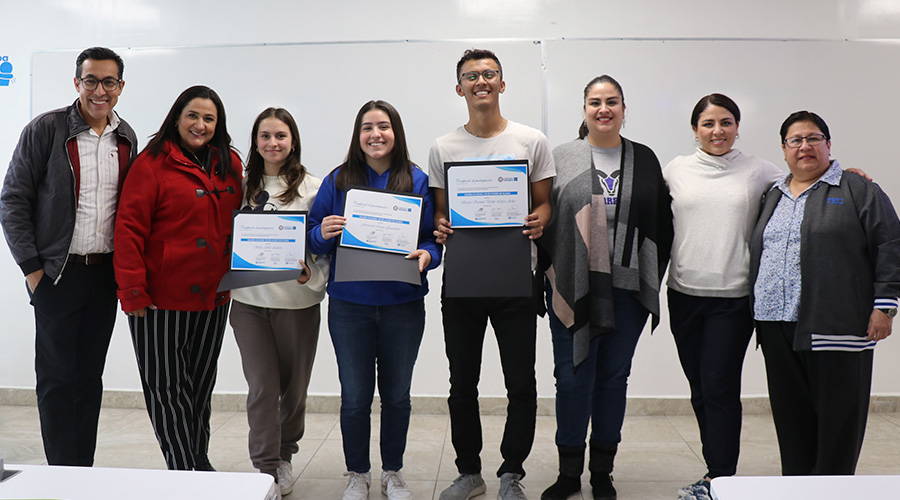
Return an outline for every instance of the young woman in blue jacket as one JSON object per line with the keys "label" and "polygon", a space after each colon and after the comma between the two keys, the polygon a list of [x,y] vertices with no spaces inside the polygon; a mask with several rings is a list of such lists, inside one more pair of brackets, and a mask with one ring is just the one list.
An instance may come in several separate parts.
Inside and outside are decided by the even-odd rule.
{"label": "young woman in blue jacket", "polygon": [[[332,262],[327,288],[329,297],[328,325],[336,355],[341,385],[341,403],[340,418],[348,482],[343,498],[349,500],[366,499],[371,481],[369,453],[370,437],[370,411],[377,381],[381,402],[380,442],[382,462],[382,491],[390,500],[413,498],[400,473],[409,425],[411,378],[425,326],[424,296],[429,292],[425,273],[439,264],[441,255],[433,235],[433,198],[429,192],[427,175],[410,161],[402,122],[396,109],[385,101],[369,101],[358,111],[346,161],[324,179],[310,213],[308,243],[311,253],[320,255],[331,254]],[[405,257],[417,260],[422,283],[414,284],[398,281],[335,281],[335,272],[342,264],[336,253],[337,239],[346,224],[343,210],[346,191],[351,185],[424,195],[422,220],[417,249]]]}

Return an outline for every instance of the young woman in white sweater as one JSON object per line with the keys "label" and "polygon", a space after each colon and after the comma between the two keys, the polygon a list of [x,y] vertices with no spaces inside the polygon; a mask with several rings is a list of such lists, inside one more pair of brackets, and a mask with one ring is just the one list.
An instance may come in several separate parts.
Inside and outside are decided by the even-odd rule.
{"label": "young woman in white sweater", "polygon": [[[243,369],[249,388],[247,407],[249,426],[249,451],[254,468],[274,476],[283,495],[290,493],[293,483],[291,458],[298,450],[298,441],[303,437],[307,394],[317,343],[320,324],[320,303],[324,298],[329,269],[329,256],[315,257],[302,261],[303,273],[299,279],[231,290],[233,301],[230,320],[241,355]],[[268,108],[257,117],[251,132],[251,144],[244,180],[244,204],[254,207],[264,204],[264,210],[310,210],[322,180],[310,175],[300,161],[301,148],[297,125],[290,113],[282,108]]]}

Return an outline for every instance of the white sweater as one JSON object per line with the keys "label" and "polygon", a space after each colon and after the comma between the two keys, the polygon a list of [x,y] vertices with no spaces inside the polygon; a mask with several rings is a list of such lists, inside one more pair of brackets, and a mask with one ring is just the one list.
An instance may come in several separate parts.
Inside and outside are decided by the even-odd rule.
{"label": "white sweater", "polygon": [[722,156],[712,156],[699,149],[693,155],[676,157],[663,170],[663,175],[670,189],[674,222],[674,236],[667,284],[671,289],[693,296],[735,298],[749,295],[749,238],[759,213],[762,196],[784,172],[768,161],[745,155],[736,149]]}
{"label": "white sweater", "polygon": [[[311,273],[309,281],[304,286],[293,280],[235,289],[231,291],[231,297],[238,302],[259,307],[275,309],[301,309],[310,307],[322,301],[325,295],[325,287],[329,274],[330,256],[313,256],[314,262],[306,261]],[[321,180],[307,173],[298,189],[299,196],[289,205],[283,205],[278,197],[288,187],[280,176],[265,176],[263,189],[270,194],[268,205],[278,210],[301,210],[308,211],[312,206],[317,192],[321,184]]]}

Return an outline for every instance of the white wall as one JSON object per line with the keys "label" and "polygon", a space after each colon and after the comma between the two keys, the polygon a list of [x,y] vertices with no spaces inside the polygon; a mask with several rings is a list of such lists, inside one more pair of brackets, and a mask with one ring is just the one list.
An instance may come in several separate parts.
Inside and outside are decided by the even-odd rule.
{"label": "white wall", "polygon": [[[898,79],[900,4],[894,0],[820,0],[743,2],[634,0],[625,3],[596,0],[471,0],[367,2],[351,0],[341,2],[120,0],[3,1],[0,7],[4,27],[0,55],[14,65],[15,82],[0,89],[0,161],[10,157],[22,127],[37,113],[70,103],[76,96],[71,84],[75,53],[87,46],[106,45],[125,55],[127,85],[116,109],[137,128],[142,145],[161,120],[175,96],[156,102],[143,97],[163,89],[188,87],[190,67],[202,67],[209,79],[233,90],[224,98],[237,147],[246,152],[250,122],[265,105],[284,105],[299,115],[305,160],[315,174],[322,176],[343,158],[355,109],[368,99],[388,96],[402,111],[414,160],[423,162],[432,138],[464,122],[465,104],[453,94],[452,69],[463,47],[493,47],[504,62],[508,91],[501,102],[506,116],[546,130],[553,146],[570,139],[579,120],[581,87],[590,77],[607,71],[623,83],[629,110],[625,136],[652,146],[663,163],[693,148],[687,117],[698,97],[716,90],[732,95],[744,110],[739,148],[782,165],[777,142],[777,125],[791,111],[805,107],[821,113],[833,128],[835,158],[868,171],[896,200],[900,200],[900,176],[891,165],[890,143],[898,136],[898,103],[889,89]],[[33,318],[19,270],[2,244],[0,249],[0,310],[0,387],[33,387]],[[665,317],[653,337],[645,333],[637,349],[630,386],[631,396],[684,396],[688,394]],[[444,395],[448,388],[438,300],[439,273],[432,272],[426,331],[413,384],[414,395]],[[113,337],[105,378],[106,388],[140,390],[124,315]],[[873,390],[880,394],[900,394],[899,339],[890,339],[878,350]],[[333,351],[323,326],[311,393],[339,393]],[[221,358],[218,392],[246,391],[237,350],[229,329]],[[540,396],[553,396],[552,358],[546,320],[540,320],[537,367]],[[504,394],[494,341],[487,342],[481,389],[483,395]],[[744,394],[766,393],[761,354],[750,348],[744,372]],[[228,55],[261,53],[266,65]],[[330,88],[336,92],[303,92],[304,87]],[[192,64],[191,54],[216,54]]]}

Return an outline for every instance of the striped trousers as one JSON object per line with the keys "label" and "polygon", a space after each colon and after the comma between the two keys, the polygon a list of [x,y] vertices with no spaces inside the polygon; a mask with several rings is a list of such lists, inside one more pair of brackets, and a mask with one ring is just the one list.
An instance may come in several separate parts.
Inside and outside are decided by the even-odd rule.
{"label": "striped trousers", "polygon": [[211,398],[217,372],[217,363],[221,348],[228,314],[229,302],[208,311],[191,311],[149,310],[144,318],[129,316],[129,325],[136,355],[146,404],[154,431],[168,468],[172,470],[193,470],[197,464],[209,463],[207,455],[210,433]]}

